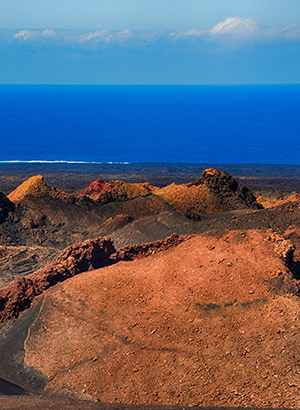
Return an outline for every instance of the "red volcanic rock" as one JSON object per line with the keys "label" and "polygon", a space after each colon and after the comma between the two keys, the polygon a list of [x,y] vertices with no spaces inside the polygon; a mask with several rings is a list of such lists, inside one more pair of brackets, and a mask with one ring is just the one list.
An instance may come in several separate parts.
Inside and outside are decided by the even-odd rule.
{"label": "red volcanic rock", "polygon": [[91,199],[96,200],[104,193],[109,192],[115,187],[115,183],[113,182],[106,183],[106,182],[100,179],[93,181],[89,186],[80,191],[77,195],[78,197],[85,196],[89,196]]}
{"label": "red volcanic rock", "polygon": [[112,182],[106,183],[102,180],[97,180],[92,182],[89,186],[78,193],[76,196],[80,198],[86,196],[93,200],[103,204],[115,201],[127,201],[127,200],[139,197],[144,197],[152,194],[152,189],[155,189],[148,183],[126,183],[122,181],[117,180]]}
{"label": "red volcanic rock", "polygon": [[48,383],[46,388],[67,391],[103,402],[135,404],[220,407],[279,408],[299,408],[300,303],[297,284],[284,262],[291,249],[290,242],[269,232],[249,231],[215,231],[193,237],[176,246],[159,253],[127,262],[122,261],[95,271],[84,273],[64,282],[47,292],[29,329],[24,344],[24,362],[26,367],[40,372]]}
{"label": "red volcanic rock", "polygon": [[132,260],[150,255],[170,248],[178,245],[190,237],[186,235],[180,237],[176,234],[174,234],[164,240],[140,245],[128,246],[122,249],[117,252],[111,240],[101,238],[94,240],[88,240],[82,243],[71,246],[64,251],[60,257],[53,262],[46,265],[44,268],[22,278],[19,278],[10,283],[7,287],[0,289],[0,324],[6,323],[10,319],[17,318],[21,312],[29,308],[37,297],[56,284],[81,273],[96,269],[124,260]]}
{"label": "red volcanic rock", "polygon": [[116,252],[114,256],[117,260],[121,260],[128,261],[152,255],[158,252],[164,251],[168,249],[178,245],[186,240],[192,237],[189,235],[184,235],[180,236],[175,233],[169,237],[164,240],[161,240],[150,243],[131,245],[124,247],[120,250]]}
{"label": "red volcanic rock", "polygon": [[58,259],[53,262],[48,264],[42,269],[26,277],[14,280],[10,285],[4,288],[0,289],[0,323],[4,323],[11,319],[18,317],[21,312],[30,307],[35,298],[52,286],[69,278],[83,272],[99,268],[112,263],[110,256],[116,251],[111,240],[100,238],[96,240],[88,240],[82,243],[67,248]]}

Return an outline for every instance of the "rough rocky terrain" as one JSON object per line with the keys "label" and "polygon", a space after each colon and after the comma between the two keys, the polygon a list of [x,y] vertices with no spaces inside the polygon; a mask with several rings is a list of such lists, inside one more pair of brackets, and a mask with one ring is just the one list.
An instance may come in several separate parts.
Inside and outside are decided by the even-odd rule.
{"label": "rough rocky terrain", "polygon": [[[6,197],[2,195],[0,203],[0,244],[18,246],[47,246],[63,249],[67,246],[81,241],[112,233],[129,223],[143,218],[168,212],[175,217],[183,216],[182,223],[189,220],[194,221],[201,220],[202,214],[228,211],[242,209],[259,209],[259,205],[250,191],[225,172],[208,169],[195,181],[189,184],[177,185],[173,184],[161,189],[153,186],[148,183],[127,183],[120,181],[105,182],[101,180],[96,180],[83,190],[78,193],[68,193],[47,185],[41,175],[34,176],[25,181]],[[165,232],[160,236],[144,238],[146,241],[162,239],[172,232]]]}
{"label": "rough rocky terrain", "polygon": [[224,212],[237,209],[243,209],[247,208],[254,209],[259,209],[260,207],[251,191],[245,186],[240,184],[230,175],[224,171],[221,172],[211,168],[203,171],[201,177],[191,183],[179,185],[173,184],[167,186],[157,191],[156,194],[161,196],[168,202],[190,219],[196,220],[200,219],[202,213]]}
{"label": "rough rocky terrain", "polygon": [[56,258],[60,252],[57,248],[37,246],[33,247],[19,246],[6,246],[0,245],[0,264],[1,268],[0,279],[0,288],[3,287],[15,279],[15,278],[25,276],[32,273],[45,266],[49,262]]}
{"label": "rough rocky terrain", "polygon": [[156,405],[270,408],[299,408],[300,378],[299,346],[300,232],[300,203],[298,193],[273,191],[256,191],[256,197],[227,173],[209,169],[191,183],[173,184],[160,188],[150,184],[117,181],[106,182],[98,178],[82,190],[62,190],[48,186],[41,175],[28,179],[7,196],[0,195],[0,318],[0,409],[32,409],[59,408],[63,409],[124,408],[137,404],[151,408]]}
{"label": "rough rocky terrain", "polygon": [[[112,265],[78,275],[52,288],[35,307],[35,311],[28,310],[32,316],[27,324],[26,337],[23,341],[25,368],[30,371],[36,385],[44,385],[45,390],[70,391],[82,398],[98,399],[104,402],[177,405],[227,406],[294,408],[299,406],[300,373],[299,360],[299,309],[298,282],[289,269],[294,249],[292,242],[273,232],[243,231],[228,231],[224,230],[195,236],[162,252],[128,262],[122,261]],[[9,342],[9,333],[26,321],[26,312],[13,324],[7,325],[2,331]],[[4,343],[1,350],[9,351],[15,347]],[[22,376],[16,384],[22,385]]]}
{"label": "rough rocky terrain", "polygon": [[179,244],[189,237],[187,236],[180,237],[176,234],[174,234],[164,240],[151,243],[129,246],[117,251],[110,239],[99,238],[96,240],[88,240],[82,243],[69,247],[54,261],[48,264],[42,269],[10,282],[7,286],[0,289],[0,326],[12,319],[16,318],[25,310],[30,308],[46,290],[60,282],[84,272],[113,264],[122,260],[127,261],[132,260],[154,254],[168,249]]}

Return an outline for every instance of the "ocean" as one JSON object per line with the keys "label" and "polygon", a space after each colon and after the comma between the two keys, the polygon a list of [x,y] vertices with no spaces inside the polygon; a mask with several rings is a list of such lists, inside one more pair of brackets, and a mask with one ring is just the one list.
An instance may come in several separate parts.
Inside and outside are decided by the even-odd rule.
{"label": "ocean", "polygon": [[300,164],[300,85],[198,86],[76,86],[28,85],[0,85],[0,161],[51,161],[112,163],[159,162],[240,164]]}

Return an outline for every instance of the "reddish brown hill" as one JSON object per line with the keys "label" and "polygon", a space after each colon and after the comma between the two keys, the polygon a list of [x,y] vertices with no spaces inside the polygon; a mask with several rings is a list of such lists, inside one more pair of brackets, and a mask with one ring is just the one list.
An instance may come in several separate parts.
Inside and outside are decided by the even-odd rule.
{"label": "reddish brown hill", "polygon": [[293,252],[293,246],[277,234],[252,231],[216,231],[196,236],[162,252],[129,262],[122,262],[73,277],[47,292],[30,328],[24,345],[26,368],[36,370],[47,379],[48,388],[65,389],[87,398],[94,398],[106,402],[174,404],[188,405],[246,407],[298,408],[300,394],[300,332],[298,285],[287,267]]}
{"label": "reddish brown hill", "polygon": [[[157,214],[173,208],[161,198],[151,194],[150,184],[128,184],[118,181],[106,184],[100,180],[96,181],[78,195],[69,194],[49,187],[44,181],[43,177],[39,175],[28,179],[8,196],[17,205],[15,218],[0,227],[6,234],[0,235],[2,244],[4,244],[3,238],[10,236],[10,231],[13,236],[9,241],[21,245],[33,245],[54,246],[63,248],[73,243],[79,242],[88,238],[98,237],[101,232],[111,233],[113,229],[118,229],[134,219],[149,215]],[[118,217],[118,215],[126,215],[126,218]],[[8,203],[15,205],[7,199]],[[111,222],[106,223],[109,218]]]}
{"label": "reddish brown hill", "polygon": [[80,191],[80,192],[76,195],[80,197],[83,196],[87,196],[93,199],[93,200],[97,199],[102,195],[107,192],[109,192],[115,187],[115,183],[113,182],[106,183],[106,182],[100,179],[93,181],[89,186]]}
{"label": "reddish brown hill", "polygon": [[205,169],[200,178],[188,184],[178,185],[172,184],[155,192],[158,195],[162,196],[165,200],[173,205],[177,209],[184,213],[188,217],[196,220],[200,218],[201,213],[223,212],[232,210],[249,208],[252,209],[258,209],[261,207],[256,201],[255,197],[248,188],[243,185],[238,183],[231,175],[224,171],[221,172],[214,169]]}
{"label": "reddish brown hill", "polygon": [[[118,251],[114,248],[113,243],[110,239],[100,238],[93,240],[89,240],[69,247],[54,261],[48,264],[42,269],[27,275],[23,278],[19,278],[13,281],[7,286],[0,289],[0,326],[10,320],[18,317],[20,313],[29,308],[36,299],[48,289],[56,284],[80,273],[116,263],[122,260],[132,260],[154,254],[168,249],[175,246],[188,239],[188,235],[179,237],[176,233],[163,240],[138,245],[128,246]],[[9,252],[9,248],[3,251]],[[12,252],[16,249],[10,249]],[[26,247],[23,252],[27,251]]]}
{"label": "reddish brown hill", "polygon": [[151,194],[153,187],[148,183],[126,183],[118,180],[106,183],[102,180],[94,180],[89,186],[78,193],[77,196],[80,197],[87,196],[92,199],[101,203],[106,203],[116,201],[124,201],[138,197],[146,196]]}

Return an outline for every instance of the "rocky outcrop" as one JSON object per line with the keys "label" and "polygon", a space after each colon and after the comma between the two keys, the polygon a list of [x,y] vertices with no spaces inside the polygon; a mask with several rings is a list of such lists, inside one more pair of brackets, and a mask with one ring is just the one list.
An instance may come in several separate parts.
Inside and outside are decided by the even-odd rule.
{"label": "rocky outcrop", "polygon": [[189,238],[189,236],[180,236],[174,234],[164,240],[139,245],[129,246],[117,251],[110,239],[99,238],[95,240],[89,240],[67,248],[55,261],[47,264],[44,268],[26,276],[13,281],[7,286],[0,290],[0,325],[11,319],[17,318],[21,312],[29,308],[35,300],[49,288],[74,276],[87,271],[93,270],[119,262],[123,260],[127,261],[145,257],[156,253],[161,252],[178,245]]}
{"label": "rocky outcrop", "polygon": [[243,185],[238,183],[231,175],[224,171],[221,172],[215,169],[205,169],[200,178],[188,184],[178,185],[172,184],[154,193],[161,196],[168,202],[190,219],[197,220],[201,219],[201,213],[225,212],[233,210],[249,208],[250,209],[260,209],[262,206],[258,204],[254,196],[248,188]]}
{"label": "rocky outcrop", "polygon": [[51,188],[45,184],[44,179],[42,175],[38,175],[30,178],[25,181],[11,193],[8,196],[11,202],[18,203],[26,196],[32,196],[37,197],[46,196],[51,194]]}
{"label": "rocky outcrop", "polygon": [[101,204],[117,201],[126,201],[134,198],[147,196],[152,194],[152,186],[148,183],[126,183],[122,181],[115,181],[106,183],[102,180],[95,180],[86,188],[78,193],[76,197],[80,197],[87,196]]}
{"label": "rocky outcrop", "polygon": [[183,242],[191,238],[192,237],[188,235],[184,235],[180,236],[175,233],[163,240],[159,240],[154,242],[141,244],[132,245],[126,246],[121,249],[115,253],[114,258],[118,261],[122,260],[127,261],[131,261],[139,258],[143,258],[166,250],[178,245]]}
{"label": "rocky outcrop", "polygon": [[224,206],[228,206],[232,205],[237,209],[243,208],[260,209],[261,207],[257,202],[255,197],[251,191],[244,185],[237,182],[228,172],[224,171],[219,171],[215,169],[211,168],[204,170],[200,178],[192,182],[187,185],[188,187],[197,186],[204,186],[208,187],[211,192],[215,195],[220,197],[220,203],[224,203]]}
{"label": "rocky outcrop", "polygon": [[110,257],[115,251],[112,241],[108,239],[100,239],[96,240],[89,240],[77,245],[72,246],[66,249],[58,259],[51,263],[46,265],[43,269],[25,277],[14,280],[8,287],[0,289],[0,323],[4,323],[11,319],[18,317],[20,313],[31,306],[34,300],[48,289],[56,284],[80,273],[102,267],[112,263]]}
{"label": "rocky outcrop", "polygon": [[277,247],[282,238],[270,238],[270,233],[220,230],[193,237],[164,251],[130,261],[122,261],[95,271],[86,272],[59,284],[46,293],[29,327],[23,347],[25,352],[24,367],[35,370],[47,381],[47,390],[69,391],[79,396],[105,402],[135,404],[222,407],[277,408],[299,408],[299,386],[300,324],[299,313],[300,305],[297,282],[287,268]]}

